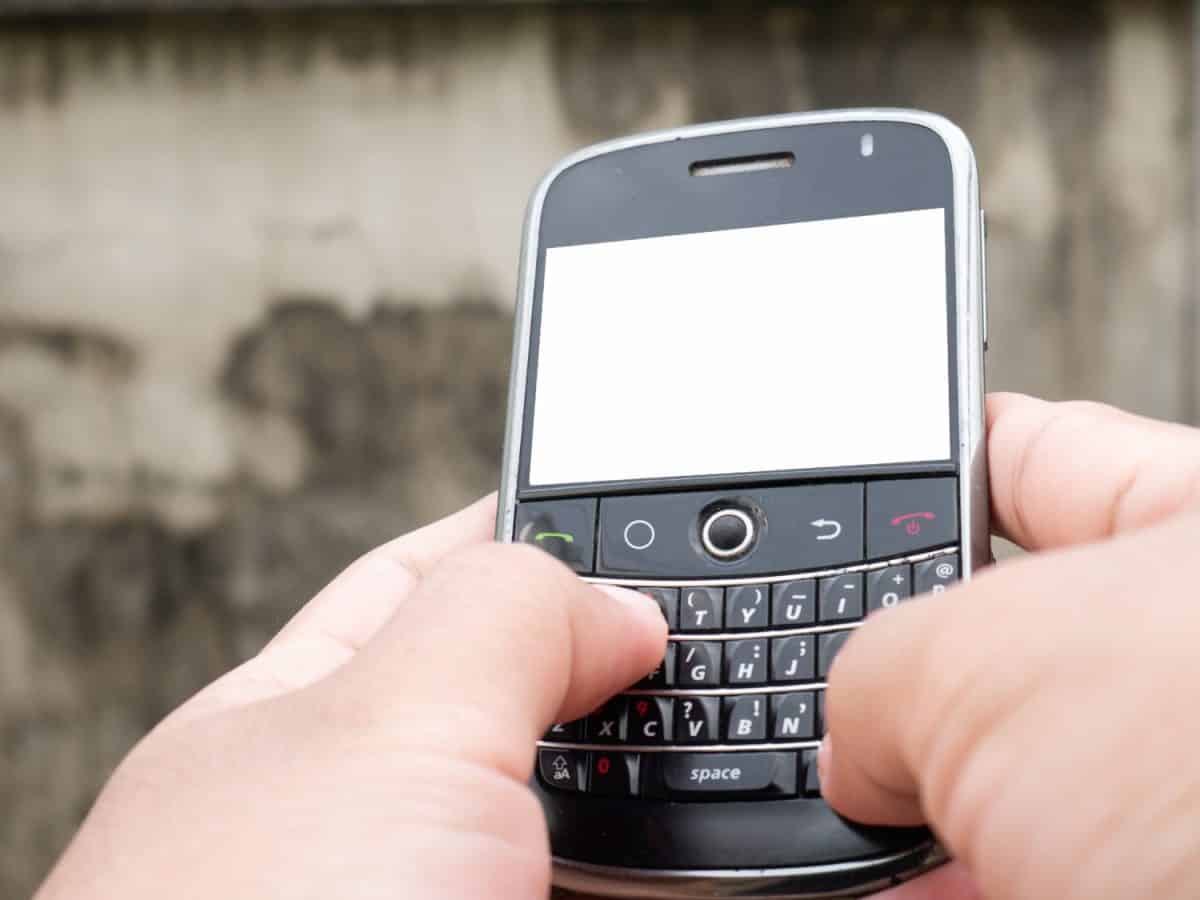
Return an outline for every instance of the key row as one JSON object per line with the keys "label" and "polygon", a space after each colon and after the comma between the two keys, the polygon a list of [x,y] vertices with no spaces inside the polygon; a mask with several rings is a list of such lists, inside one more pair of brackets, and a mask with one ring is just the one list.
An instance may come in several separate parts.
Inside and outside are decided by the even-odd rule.
{"label": "key row", "polygon": [[862,573],[837,575],[819,579],[801,579],[773,584],[753,584],[722,587],[688,587],[684,588],[642,587],[636,589],[657,601],[671,632],[687,633],[727,631],[757,631],[772,627],[792,628],[818,624],[834,624],[861,620],[866,613],[894,605],[916,594],[943,590],[959,578],[958,554],[950,554],[917,563],[897,565]]}
{"label": "key row", "polygon": [[557,790],[588,793],[600,796],[641,797],[682,801],[776,799],[800,796],[820,797],[820,787],[815,750],[789,751],[646,754],[545,748],[538,752],[538,775],[543,784]]}
{"label": "key row", "polygon": [[777,638],[756,638],[725,641],[680,641],[668,643],[664,658],[657,668],[638,684],[638,689],[743,687],[824,681],[834,660],[853,630],[844,630],[814,635],[794,635]]}
{"label": "key row", "polygon": [[727,697],[705,696],[686,697],[618,696],[584,719],[552,726],[545,738],[549,742],[642,745],[792,742],[813,740],[822,733],[824,690],[767,694],[747,694]]}

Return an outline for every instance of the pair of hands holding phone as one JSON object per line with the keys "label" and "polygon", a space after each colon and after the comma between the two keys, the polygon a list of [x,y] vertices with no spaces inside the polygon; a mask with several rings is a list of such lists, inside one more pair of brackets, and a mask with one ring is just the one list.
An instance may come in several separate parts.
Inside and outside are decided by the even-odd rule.
{"label": "pair of hands holding phone", "polygon": [[[551,722],[578,718],[652,669],[662,656],[666,629],[655,603],[632,592],[591,587],[537,549],[490,544],[495,502],[489,499],[364,555],[314,598],[259,655],[208,687],[165,720],[121,765],[40,894],[41,898],[189,897],[535,898],[546,894],[551,867],[542,810],[527,787],[535,741]],[[1089,404],[1052,404],[1016,395],[993,395],[987,404],[994,530],[1037,554],[983,572],[968,584],[873,615],[839,655],[830,678],[820,761],[825,798],[853,820],[887,824],[930,823],[958,861],[883,895],[890,900],[1083,900],[1184,900],[1200,891],[1200,614],[1191,555],[1200,537],[1200,432]]]}

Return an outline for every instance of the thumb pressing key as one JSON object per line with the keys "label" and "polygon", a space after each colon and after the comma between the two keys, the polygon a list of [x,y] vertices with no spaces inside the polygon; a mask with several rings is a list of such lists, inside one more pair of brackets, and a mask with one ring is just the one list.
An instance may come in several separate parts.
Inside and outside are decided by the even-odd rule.
{"label": "thumb pressing key", "polygon": [[489,543],[495,503],[492,499],[375,550],[353,564],[301,611],[262,653],[210,686],[169,717],[124,760],[39,896],[43,898],[158,898],[168,882],[175,898],[286,897],[532,898],[548,891],[549,859],[542,811],[528,790],[535,741],[552,721],[576,718],[650,671],[663,656],[666,626],[655,602],[629,591],[592,588],[540,550]]}

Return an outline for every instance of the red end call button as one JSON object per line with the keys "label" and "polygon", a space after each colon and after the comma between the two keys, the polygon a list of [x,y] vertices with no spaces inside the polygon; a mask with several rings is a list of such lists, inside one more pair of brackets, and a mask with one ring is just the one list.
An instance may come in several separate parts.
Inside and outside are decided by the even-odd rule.
{"label": "red end call button", "polygon": [[866,541],[868,558],[875,559],[894,557],[957,543],[959,538],[957,482],[954,477],[901,479],[868,483],[866,493]]}

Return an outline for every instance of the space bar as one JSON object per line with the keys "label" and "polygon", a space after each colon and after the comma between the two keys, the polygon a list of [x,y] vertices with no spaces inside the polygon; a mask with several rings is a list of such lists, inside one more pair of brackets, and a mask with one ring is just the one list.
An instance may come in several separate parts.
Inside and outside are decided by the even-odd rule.
{"label": "space bar", "polygon": [[790,752],[749,752],[745,753],[678,753],[662,754],[660,760],[662,785],[667,795],[676,797],[719,794],[754,795],[778,797],[795,795],[797,790],[797,755]]}

